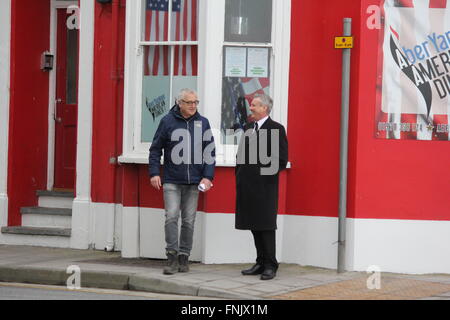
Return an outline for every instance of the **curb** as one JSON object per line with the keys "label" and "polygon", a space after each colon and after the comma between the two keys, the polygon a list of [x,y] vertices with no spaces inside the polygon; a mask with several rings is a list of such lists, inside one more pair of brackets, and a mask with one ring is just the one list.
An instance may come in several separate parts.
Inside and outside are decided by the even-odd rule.
{"label": "curb", "polygon": [[130,276],[129,285],[129,289],[137,291],[145,291],[169,294],[176,294],[194,296],[215,298],[224,299],[247,300],[255,300],[259,298],[250,296],[231,293],[228,291],[195,285],[189,284],[180,284],[179,282],[162,278],[136,275]]}
{"label": "curb", "polygon": [[[257,297],[234,294],[224,290],[198,286],[189,284],[181,284],[175,281],[156,277],[152,277],[123,273],[113,272],[83,271],[81,277],[81,287],[91,288],[138,291],[167,294],[184,295],[223,299],[246,300],[257,300]],[[67,286],[67,280],[72,275],[65,270],[41,268],[25,267],[0,266],[0,282],[19,283],[26,283],[42,285],[46,285]]]}

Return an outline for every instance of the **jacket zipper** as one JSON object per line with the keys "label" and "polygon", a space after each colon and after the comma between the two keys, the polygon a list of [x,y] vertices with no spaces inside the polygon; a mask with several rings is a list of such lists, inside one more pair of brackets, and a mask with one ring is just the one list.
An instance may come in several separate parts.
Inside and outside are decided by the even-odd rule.
{"label": "jacket zipper", "polygon": [[188,159],[187,168],[188,184],[190,184],[190,174],[189,170],[190,168],[189,166],[191,153],[190,148],[191,143],[190,140],[189,123],[190,119],[189,121],[184,120],[186,121],[188,136]]}

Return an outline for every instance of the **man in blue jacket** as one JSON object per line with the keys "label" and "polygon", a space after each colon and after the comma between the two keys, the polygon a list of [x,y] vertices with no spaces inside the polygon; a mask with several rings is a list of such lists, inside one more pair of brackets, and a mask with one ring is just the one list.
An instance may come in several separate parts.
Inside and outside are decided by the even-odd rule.
{"label": "man in blue jacket", "polygon": [[[168,258],[168,264],[164,269],[164,274],[173,274],[177,272],[189,272],[188,260],[192,247],[194,227],[199,193],[199,190],[206,192],[212,187],[215,167],[215,145],[209,121],[198,113],[197,108],[199,103],[197,93],[190,89],[182,89],[178,97],[177,103],[161,121],[157,130],[150,148],[149,163],[149,172],[151,179],[151,185],[158,190],[164,189],[166,254]],[[164,150],[163,178],[160,177],[161,158]],[[181,213],[182,222],[180,236],[178,232],[178,221]]]}

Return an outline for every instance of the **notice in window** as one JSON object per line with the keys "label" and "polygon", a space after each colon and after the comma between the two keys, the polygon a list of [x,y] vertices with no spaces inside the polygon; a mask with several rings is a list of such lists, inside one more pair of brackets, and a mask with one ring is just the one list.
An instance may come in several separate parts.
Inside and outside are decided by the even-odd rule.
{"label": "notice in window", "polygon": [[248,62],[247,64],[248,68],[247,77],[252,78],[264,78],[268,77],[269,53],[269,48],[248,48],[248,58],[247,56]]}
{"label": "notice in window", "polygon": [[246,77],[246,69],[247,68],[246,61],[246,57],[247,53],[246,48],[227,47],[225,53],[225,77]]}

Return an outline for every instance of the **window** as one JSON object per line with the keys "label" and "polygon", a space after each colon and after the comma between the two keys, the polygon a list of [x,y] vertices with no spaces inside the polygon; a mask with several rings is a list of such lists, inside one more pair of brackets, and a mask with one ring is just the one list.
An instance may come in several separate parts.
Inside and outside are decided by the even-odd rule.
{"label": "window", "polygon": [[237,144],[239,137],[236,133],[250,120],[250,113],[249,107],[255,94],[260,93],[271,94],[270,85],[270,75],[272,27],[272,0],[226,0],[225,13],[225,27],[224,32],[225,44],[223,54],[222,104],[221,115],[221,140],[223,144]]}
{"label": "window", "polygon": [[176,101],[175,95],[183,88],[197,89],[198,59],[197,27],[198,23],[198,0],[173,0],[169,1],[153,0],[142,0],[142,28],[140,44],[143,50],[143,61],[141,126],[140,141],[146,143],[151,143],[160,121],[169,111]]}
{"label": "window", "polygon": [[210,120],[216,140],[217,165],[233,166],[235,161],[236,141],[234,130],[241,127],[249,113],[248,107],[253,95],[264,91],[274,98],[275,104],[272,118],[286,125],[287,119],[287,106],[290,30],[290,0],[141,0],[127,2],[127,11],[124,120],[124,150],[120,162],[147,163],[149,146],[161,118],[170,110],[180,89],[188,87],[198,90],[200,102],[199,112]]}

